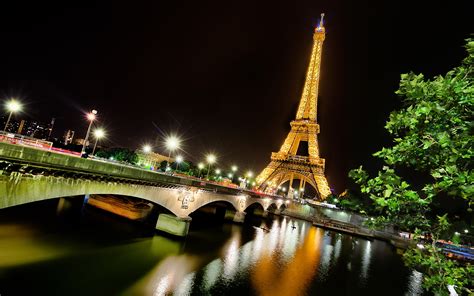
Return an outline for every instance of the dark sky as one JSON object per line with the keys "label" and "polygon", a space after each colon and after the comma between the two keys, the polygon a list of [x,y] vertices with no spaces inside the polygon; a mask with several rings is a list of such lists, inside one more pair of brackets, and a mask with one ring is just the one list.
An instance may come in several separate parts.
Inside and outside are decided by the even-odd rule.
{"label": "dark sky", "polygon": [[474,30],[474,23],[468,1],[374,1],[313,1],[192,1],[107,2],[65,1],[60,5],[38,1],[33,5],[25,1],[4,1],[0,6],[0,94],[2,99],[18,95],[26,105],[26,116],[45,121],[56,116],[55,136],[59,136],[68,128],[76,130],[78,136],[85,134],[86,126],[82,113],[93,108],[99,109],[100,125],[106,126],[109,136],[108,144],[136,148],[147,142],[156,143],[160,152],[163,134],[177,133],[185,140],[185,152],[195,161],[201,160],[206,152],[213,151],[218,154],[222,169],[235,162],[243,169],[261,170],[268,163],[271,152],[278,150],[289,130],[289,121],[294,117],[302,89],[312,43],[312,33],[321,12],[326,12],[326,40],[324,45],[319,104],[320,140],[321,156],[326,159],[328,181],[340,193],[347,185],[347,171],[372,159],[369,155],[390,142],[383,126],[389,112],[400,105],[394,93],[398,85],[400,74],[409,71],[422,72],[429,76],[440,74],[459,64],[464,55],[463,42]]}

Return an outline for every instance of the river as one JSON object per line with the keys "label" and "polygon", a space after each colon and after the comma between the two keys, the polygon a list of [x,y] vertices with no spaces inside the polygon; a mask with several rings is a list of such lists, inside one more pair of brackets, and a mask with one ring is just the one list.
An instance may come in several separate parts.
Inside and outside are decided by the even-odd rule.
{"label": "river", "polygon": [[389,244],[377,240],[371,241],[314,227],[310,223],[286,217],[277,217],[273,219],[248,219],[244,225],[193,221],[189,235],[181,240],[168,237],[138,223],[128,221],[93,208],[85,207],[64,213],[57,212],[58,200],[49,200],[0,210],[0,295],[236,295],[421,295],[421,274],[404,267],[401,258]]}

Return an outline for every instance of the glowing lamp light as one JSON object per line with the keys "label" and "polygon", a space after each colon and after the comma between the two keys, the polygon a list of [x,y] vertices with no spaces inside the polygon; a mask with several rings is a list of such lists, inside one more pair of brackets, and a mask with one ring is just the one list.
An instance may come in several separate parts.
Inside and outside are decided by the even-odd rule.
{"label": "glowing lamp light", "polygon": [[88,113],[87,115],[87,119],[90,121],[94,121],[96,119],[96,115],[92,113]]}
{"label": "glowing lamp light", "polygon": [[181,141],[180,140],[180,139],[175,136],[170,136],[166,139],[165,144],[167,148],[167,149],[172,150],[179,149]]}
{"label": "glowing lamp light", "polygon": [[22,105],[17,100],[13,99],[6,103],[6,109],[10,112],[16,112],[21,111],[22,107]]}
{"label": "glowing lamp light", "polygon": [[99,128],[95,130],[94,133],[94,137],[98,139],[100,139],[104,137],[105,135],[105,131],[101,128]]}
{"label": "glowing lamp light", "polygon": [[464,229],[464,233],[468,233],[470,231],[468,229]]}
{"label": "glowing lamp light", "polygon": [[148,145],[144,145],[142,149],[143,149],[143,152],[148,153],[150,153],[152,151],[152,147],[151,146],[147,144]]}
{"label": "glowing lamp light", "polygon": [[229,173],[228,176],[228,178],[232,178],[233,176],[233,174]]}
{"label": "glowing lamp light", "polygon": [[183,162],[183,157],[180,155],[179,154],[176,158],[176,162],[179,163]]}
{"label": "glowing lamp light", "polygon": [[221,172],[221,170],[220,169],[216,169],[215,172],[215,173],[219,175]]}
{"label": "glowing lamp light", "polygon": [[198,167],[201,171],[203,169],[205,165],[203,163],[199,163],[198,166]]}
{"label": "glowing lamp light", "polygon": [[235,172],[239,169],[238,168],[236,165],[233,165],[231,168],[232,171]]}
{"label": "glowing lamp light", "polygon": [[248,171],[247,173],[247,177],[251,178],[253,176],[253,172],[252,171]]}
{"label": "glowing lamp light", "polygon": [[216,162],[216,156],[214,154],[211,154],[207,155],[206,159],[209,164],[212,164]]}

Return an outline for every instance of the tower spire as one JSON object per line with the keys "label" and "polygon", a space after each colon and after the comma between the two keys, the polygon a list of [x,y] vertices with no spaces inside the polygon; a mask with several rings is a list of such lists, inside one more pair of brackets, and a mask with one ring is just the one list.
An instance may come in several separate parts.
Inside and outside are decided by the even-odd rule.
{"label": "tower spire", "polygon": [[295,120],[308,120],[316,122],[317,118],[317,104],[319,84],[321,58],[323,43],[325,38],[324,17],[324,13],[322,13],[319,25],[315,29],[313,37],[313,46],[309,66],[307,71],[305,83],[302,95]]}
{"label": "tower spire", "polygon": [[325,14],[323,13],[321,13],[321,17],[320,22],[318,26],[318,28],[323,28],[324,26],[324,18]]}

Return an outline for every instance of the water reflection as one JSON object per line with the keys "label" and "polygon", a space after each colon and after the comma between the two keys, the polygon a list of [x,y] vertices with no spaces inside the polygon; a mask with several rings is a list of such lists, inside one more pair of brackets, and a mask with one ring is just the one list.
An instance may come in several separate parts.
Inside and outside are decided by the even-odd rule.
{"label": "water reflection", "polygon": [[422,295],[422,284],[423,274],[415,270],[413,270],[410,275],[408,283],[408,291],[404,295],[408,296]]}
{"label": "water reflection", "polygon": [[365,244],[362,256],[361,275],[361,276],[364,280],[367,279],[368,273],[371,257],[371,242],[369,241],[364,241]]}
{"label": "water reflection", "polygon": [[[77,217],[79,223],[64,226],[64,220],[50,222],[59,225],[57,229],[48,224],[42,228],[35,224],[11,223],[5,219],[0,225],[0,285],[7,295],[31,295],[37,292],[34,287],[41,287],[41,294],[54,295],[83,295],[87,294],[108,295],[219,295],[228,294],[249,295],[347,295],[350,286],[350,294],[378,295],[382,290],[384,295],[421,295],[421,274],[407,271],[403,266],[399,256],[383,242],[369,241],[319,229],[306,222],[285,218],[276,219],[272,221],[254,222],[257,227],[226,224],[192,232],[185,241],[171,239],[152,232],[144,235],[137,234],[140,229],[125,221],[102,215],[93,215],[86,211],[82,214],[70,217],[69,212],[63,213],[72,222]],[[12,211],[12,221],[17,218],[17,212]],[[62,281],[50,281],[59,277]],[[58,204],[54,204],[54,213]]]}

